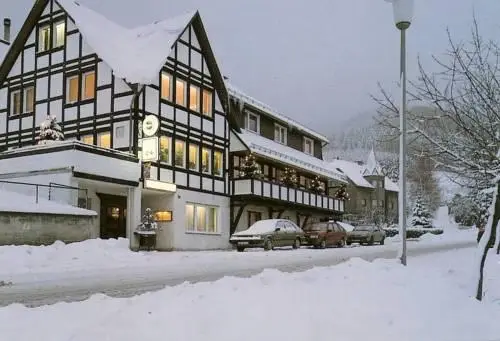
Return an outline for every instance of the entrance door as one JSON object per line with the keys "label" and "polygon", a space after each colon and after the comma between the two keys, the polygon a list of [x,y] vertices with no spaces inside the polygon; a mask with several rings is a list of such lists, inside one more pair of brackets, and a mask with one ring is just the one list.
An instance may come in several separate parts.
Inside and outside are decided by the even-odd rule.
{"label": "entrance door", "polygon": [[126,238],[126,217],[127,199],[126,197],[103,194],[98,194],[101,200],[100,219],[100,234],[102,239],[117,238],[121,237]]}

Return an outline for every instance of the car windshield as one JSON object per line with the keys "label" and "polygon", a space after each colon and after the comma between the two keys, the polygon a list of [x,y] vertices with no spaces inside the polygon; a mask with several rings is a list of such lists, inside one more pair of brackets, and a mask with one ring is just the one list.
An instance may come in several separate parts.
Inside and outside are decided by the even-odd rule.
{"label": "car windshield", "polygon": [[326,231],[326,224],[322,223],[314,223],[316,224],[311,224],[307,225],[304,229],[306,231]]}
{"label": "car windshield", "polygon": [[258,221],[248,228],[245,232],[248,233],[258,234],[269,233],[274,232],[274,231],[276,227],[276,221],[274,220],[260,220],[262,221]]}
{"label": "car windshield", "polygon": [[375,228],[372,226],[358,226],[354,228],[354,231],[371,231]]}

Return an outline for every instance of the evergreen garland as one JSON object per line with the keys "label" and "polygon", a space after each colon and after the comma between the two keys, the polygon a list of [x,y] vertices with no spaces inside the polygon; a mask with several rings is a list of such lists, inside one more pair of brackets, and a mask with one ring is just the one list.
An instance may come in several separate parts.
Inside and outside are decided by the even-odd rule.
{"label": "evergreen garland", "polygon": [[324,193],[325,189],[324,190],[323,184],[320,180],[319,176],[316,176],[311,182],[309,189],[313,192],[316,193],[320,194]]}
{"label": "evergreen garland", "polygon": [[285,185],[291,187],[295,187],[297,184],[298,180],[297,175],[295,170],[287,167],[283,170],[285,171],[282,173],[280,181]]}
{"label": "evergreen garland", "polygon": [[349,194],[346,189],[346,185],[344,184],[340,186],[340,187],[336,192],[334,196],[336,199],[341,200],[347,201],[351,199],[350,198]]}
{"label": "evergreen garland", "polygon": [[261,171],[259,166],[256,161],[255,156],[252,154],[248,154],[245,158],[243,162],[240,167],[240,176],[242,177],[253,178],[257,178],[261,176]]}

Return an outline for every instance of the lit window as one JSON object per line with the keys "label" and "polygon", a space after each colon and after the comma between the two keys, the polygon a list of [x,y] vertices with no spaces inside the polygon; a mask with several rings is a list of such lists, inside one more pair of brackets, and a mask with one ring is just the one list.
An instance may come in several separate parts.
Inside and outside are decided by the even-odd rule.
{"label": "lit window", "polygon": [[171,100],[172,89],[171,84],[171,75],[166,73],[162,73],[161,76],[161,95],[162,99]]}
{"label": "lit window", "polygon": [[303,149],[305,153],[312,155],[314,154],[314,142],[312,139],[305,137],[304,138],[304,142]]}
{"label": "lit window", "polygon": [[199,96],[199,91],[200,91],[199,87],[192,85],[190,85],[190,92],[189,96],[190,100],[189,101],[189,108],[194,111],[199,112],[199,101],[200,103]]}
{"label": "lit window", "polygon": [[198,156],[199,148],[197,145],[191,144],[189,146],[189,169],[192,170],[198,171]]}
{"label": "lit window", "polygon": [[97,145],[100,147],[105,148],[109,148],[111,147],[110,134],[109,132],[104,132],[106,133],[102,133],[98,134],[97,139]]}
{"label": "lit window", "polygon": [[184,141],[176,140],[175,143],[175,166],[181,167],[185,168],[185,143]]}
{"label": "lit window", "polygon": [[211,117],[212,115],[212,92],[204,89],[203,92],[203,109],[202,113],[207,116]]}
{"label": "lit window", "polygon": [[65,22],[59,22],[54,25],[55,27],[55,31],[54,46],[55,48],[59,47],[64,46],[65,40]]}
{"label": "lit window", "polygon": [[207,148],[203,148],[202,151],[202,172],[205,173],[210,173],[211,155],[211,150]]}
{"label": "lit window", "polygon": [[183,106],[186,106],[186,82],[178,79],[176,81],[176,103]]}
{"label": "lit window", "polygon": [[190,232],[209,233],[217,233],[218,225],[218,208],[216,207],[194,204],[186,204],[186,230]]}
{"label": "lit window", "polygon": [[38,48],[40,53],[41,52],[48,51],[50,48],[51,29],[50,25],[48,25],[40,27],[39,32],[39,44]]}
{"label": "lit window", "polygon": [[219,151],[215,151],[214,154],[213,170],[213,174],[217,176],[222,176],[223,166],[223,153]]}
{"label": "lit window", "polygon": [[155,221],[160,222],[171,222],[172,220],[172,211],[158,211],[154,213],[154,217]]}
{"label": "lit window", "polygon": [[170,152],[171,138],[166,136],[161,136],[160,139],[160,161],[170,164],[171,161]]}
{"label": "lit window", "polygon": [[83,143],[89,144],[93,145],[94,144],[94,140],[93,135],[83,135],[85,136],[81,136],[80,139]]}
{"label": "lit window", "polygon": [[284,127],[277,124],[275,124],[275,130],[274,139],[275,141],[285,145],[287,144],[287,131]]}
{"label": "lit window", "polygon": [[95,97],[95,73],[93,72],[88,72],[83,75],[83,85],[82,83],[83,88],[82,95],[83,93],[82,100],[88,99],[91,99]]}
{"label": "lit window", "polygon": [[11,111],[12,115],[16,115],[21,113],[22,107],[21,96],[21,92],[20,90],[16,90],[11,93]]}
{"label": "lit window", "polygon": [[35,102],[34,93],[34,87],[28,87],[24,89],[24,101],[25,103],[24,112],[29,113],[30,113],[34,111],[34,100]]}
{"label": "lit window", "polygon": [[67,101],[69,103],[73,103],[78,101],[79,89],[79,77],[77,76],[73,76],[69,78],[68,79],[67,84],[68,82]]}
{"label": "lit window", "polygon": [[247,129],[258,133],[259,131],[259,125],[260,117],[257,115],[249,112],[248,114],[247,112]]}

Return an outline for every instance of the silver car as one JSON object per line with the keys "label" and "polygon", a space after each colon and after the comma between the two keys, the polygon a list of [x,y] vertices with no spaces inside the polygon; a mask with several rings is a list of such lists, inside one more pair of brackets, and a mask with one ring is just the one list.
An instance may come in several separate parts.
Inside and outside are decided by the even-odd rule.
{"label": "silver car", "polygon": [[362,245],[365,244],[372,245],[375,243],[379,243],[380,245],[384,245],[386,236],[386,234],[384,230],[377,226],[369,225],[361,225],[355,227],[352,231],[348,233],[347,238],[346,244],[349,245],[353,243],[358,243]]}

